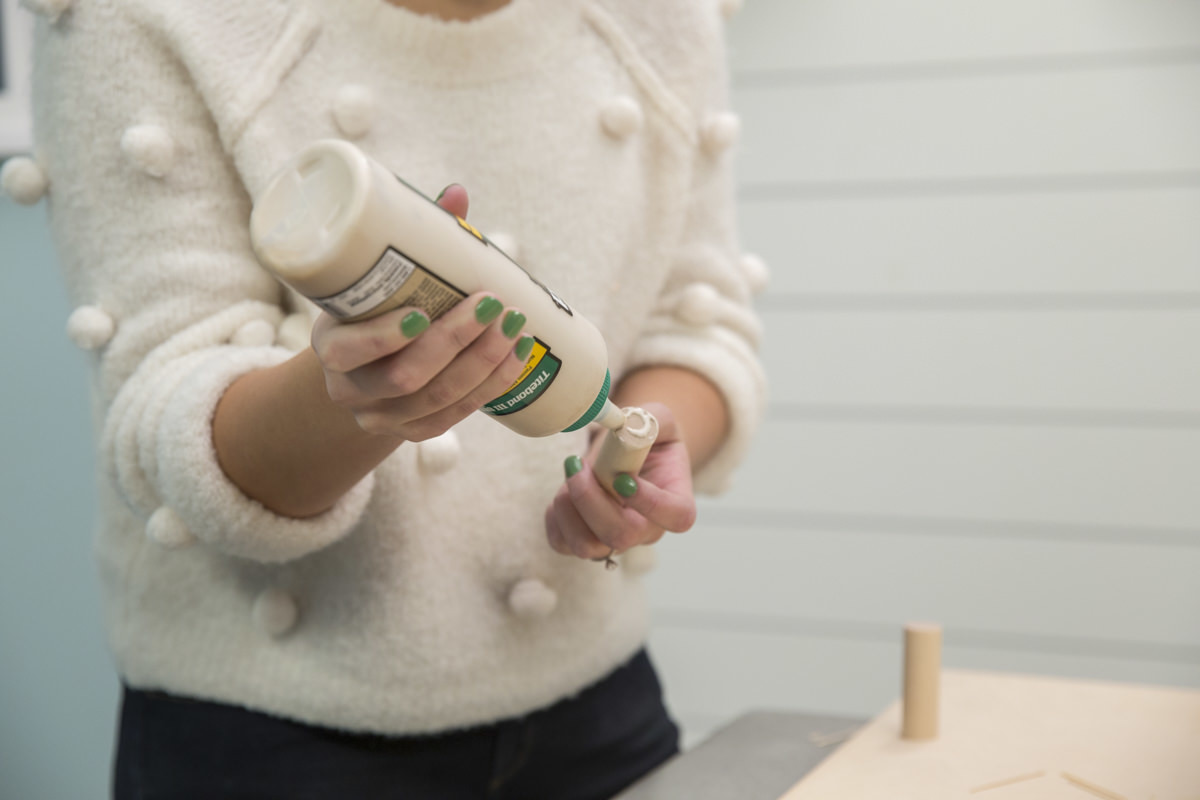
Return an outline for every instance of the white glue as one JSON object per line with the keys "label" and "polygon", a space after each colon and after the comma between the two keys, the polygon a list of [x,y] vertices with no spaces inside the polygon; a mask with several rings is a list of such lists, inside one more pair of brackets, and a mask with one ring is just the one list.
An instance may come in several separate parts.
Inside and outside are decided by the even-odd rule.
{"label": "white glue", "polygon": [[402,306],[419,308],[433,321],[469,295],[485,289],[526,315],[526,332],[536,339],[521,376],[504,394],[486,403],[481,410],[520,434],[535,437],[579,429],[594,421],[614,430],[622,427],[626,417],[608,398],[611,383],[605,343],[599,331],[552,291],[534,278],[468,223],[445,210],[345,141],[324,139],[306,147],[278,172],[256,202],[250,220],[251,242],[260,262],[280,279],[341,321],[362,320]]}

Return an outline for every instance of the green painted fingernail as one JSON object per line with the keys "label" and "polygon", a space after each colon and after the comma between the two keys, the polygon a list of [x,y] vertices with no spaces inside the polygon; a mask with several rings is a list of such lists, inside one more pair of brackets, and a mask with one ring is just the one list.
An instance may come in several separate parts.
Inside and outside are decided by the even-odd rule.
{"label": "green painted fingernail", "polygon": [[429,326],[430,322],[427,316],[423,313],[419,311],[412,311],[403,318],[400,326],[402,334],[407,338],[412,338],[425,330]]}
{"label": "green painted fingernail", "polygon": [[534,338],[526,333],[518,341],[514,349],[514,354],[522,361],[527,360],[534,345]]}
{"label": "green painted fingernail", "polygon": [[638,490],[637,482],[635,478],[625,472],[617,475],[613,482],[613,489],[621,496],[627,498],[634,496]]}
{"label": "green painted fingernail", "polygon": [[504,335],[510,339],[514,338],[520,331],[523,327],[526,321],[526,316],[516,310],[510,310],[505,317],[501,327]]}
{"label": "green painted fingernail", "polygon": [[478,322],[485,325],[490,323],[497,318],[503,310],[503,305],[497,298],[490,296],[485,296],[477,305],[475,309],[475,316]]}
{"label": "green painted fingernail", "polygon": [[576,455],[571,455],[566,458],[564,462],[564,468],[567,479],[578,473],[583,468],[583,463],[580,457]]}

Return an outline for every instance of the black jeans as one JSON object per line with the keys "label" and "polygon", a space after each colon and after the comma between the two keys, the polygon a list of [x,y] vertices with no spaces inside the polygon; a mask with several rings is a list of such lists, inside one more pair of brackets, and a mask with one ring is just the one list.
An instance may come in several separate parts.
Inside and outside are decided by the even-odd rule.
{"label": "black jeans", "polygon": [[305,725],[236,707],[126,688],[123,695],[114,776],[115,800],[315,800],[375,800],[600,800],[611,797],[678,751],[678,731],[663,705],[660,683],[644,650],[609,676],[575,696],[523,717],[443,735],[402,737],[355,734]]}

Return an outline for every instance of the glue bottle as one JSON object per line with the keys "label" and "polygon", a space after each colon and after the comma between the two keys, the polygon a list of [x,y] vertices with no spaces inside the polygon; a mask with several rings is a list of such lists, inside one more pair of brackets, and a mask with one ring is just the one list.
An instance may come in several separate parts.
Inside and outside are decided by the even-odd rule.
{"label": "glue bottle", "polygon": [[611,384],[605,342],[597,329],[551,290],[533,277],[467,222],[446,211],[346,141],[323,139],[304,148],[272,178],[254,206],[250,222],[251,243],[260,262],[272,273],[340,321],[359,321],[405,305],[420,309],[433,321],[470,294],[487,289],[526,314],[526,331],[536,340],[521,376],[504,394],[483,405],[483,411],[519,434],[536,437],[580,429],[594,420],[613,431],[623,426],[626,416],[608,398]]}

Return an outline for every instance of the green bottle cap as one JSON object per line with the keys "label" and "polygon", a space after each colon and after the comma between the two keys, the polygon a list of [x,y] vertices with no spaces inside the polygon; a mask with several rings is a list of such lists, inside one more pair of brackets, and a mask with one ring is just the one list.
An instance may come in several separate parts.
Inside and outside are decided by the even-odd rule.
{"label": "green bottle cap", "polygon": [[565,428],[563,432],[570,432],[583,428],[597,417],[603,409],[608,399],[611,386],[611,377],[609,371],[606,369],[606,375],[599,393],[594,401],[586,412],[574,423],[570,427]]}

